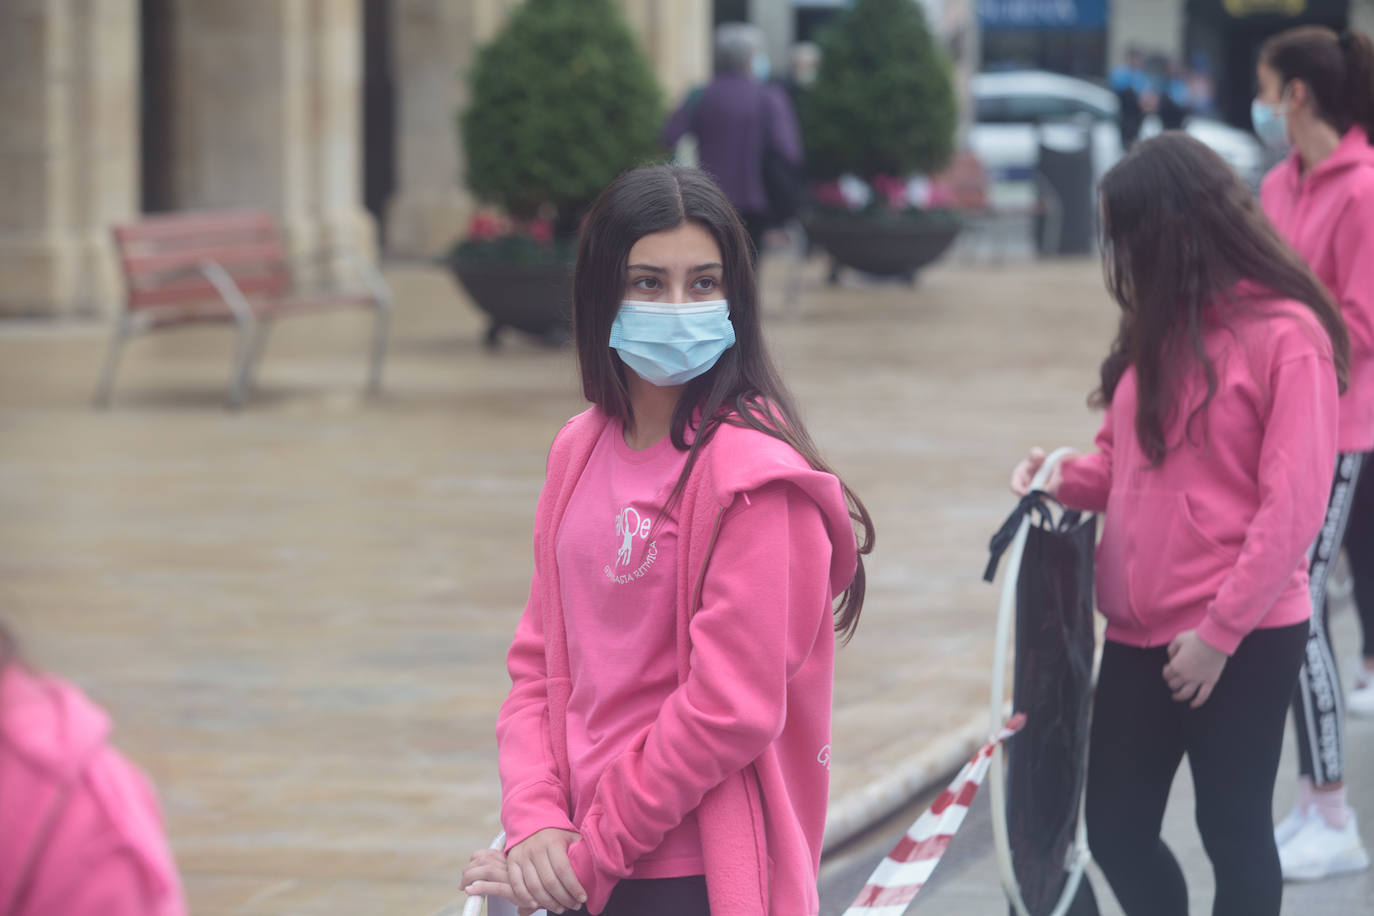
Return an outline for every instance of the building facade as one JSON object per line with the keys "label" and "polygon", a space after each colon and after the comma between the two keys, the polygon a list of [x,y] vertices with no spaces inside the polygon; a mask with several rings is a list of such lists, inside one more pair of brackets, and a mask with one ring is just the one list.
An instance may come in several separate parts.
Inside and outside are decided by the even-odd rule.
{"label": "building facade", "polygon": [[[461,186],[462,166],[455,116],[466,101],[464,73],[518,0],[5,0],[0,6],[0,180],[6,205],[0,208],[0,315],[99,315],[114,310],[122,293],[108,238],[111,225],[148,211],[254,205],[278,212],[292,250],[303,255],[343,244],[375,253],[380,238],[398,256],[423,257],[440,253],[460,235],[473,206]],[[709,73],[711,0],[620,0],[667,92],[675,96]]]}

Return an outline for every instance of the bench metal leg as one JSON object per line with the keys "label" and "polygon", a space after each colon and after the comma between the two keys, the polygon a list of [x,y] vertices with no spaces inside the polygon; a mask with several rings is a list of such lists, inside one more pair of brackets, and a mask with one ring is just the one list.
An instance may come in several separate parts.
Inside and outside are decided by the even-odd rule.
{"label": "bench metal leg", "polygon": [[239,409],[244,405],[248,391],[253,364],[254,354],[259,348],[257,341],[260,332],[256,322],[241,322],[238,327],[228,398],[228,404],[231,409]]}
{"label": "bench metal leg", "polygon": [[258,389],[257,382],[261,364],[273,325],[270,321],[259,324],[256,328],[251,353],[249,358],[248,373],[246,380],[246,391],[249,395]]}
{"label": "bench metal leg", "polygon": [[126,312],[119,317],[112,335],[106,358],[94,400],[94,406],[102,409],[108,407],[116,374],[124,346],[131,333],[131,323]]}
{"label": "bench metal leg", "polygon": [[377,395],[380,391],[388,341],[391,312],[392,307],[390,301],[380,300],[375,308],[374,331],[367,391],[369,395]]}

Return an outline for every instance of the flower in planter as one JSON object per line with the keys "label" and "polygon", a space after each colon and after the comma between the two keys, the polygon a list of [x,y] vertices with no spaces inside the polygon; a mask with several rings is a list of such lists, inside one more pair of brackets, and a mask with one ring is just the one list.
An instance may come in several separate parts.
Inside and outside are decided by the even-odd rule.
{"label": "flower in planter", "polygon": [[573,259],[575,240],[556,236],[553,221],[546,216],[536,216],[527,220],[517,221],[498,211],[483,208],[471,218],[464,239],[457,243],[450,252],[449,260],[457,262],[506,261],[526,265],[567,263]]}
{"label": "flower in planter", "polygon": [[474,241],[488,241],[509,235],[512,230],[512,225],[510,220],[502,214],[489,210],[479,210],[471,219],[467,233],[467,239]]}
{"label": "flower in planter", "polygon": [[888,175],[876,175],[871,182],[872,188],[890,210],[899,211],[906,209],[912,204],[908,194],[908,181]]}

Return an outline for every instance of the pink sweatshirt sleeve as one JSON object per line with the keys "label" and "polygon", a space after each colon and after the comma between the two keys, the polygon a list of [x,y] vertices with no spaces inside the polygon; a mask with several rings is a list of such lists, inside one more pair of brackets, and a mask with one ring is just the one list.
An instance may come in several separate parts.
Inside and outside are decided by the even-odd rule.
{"label": "pink sweatshirt sleeve", "polygon": [[498,766],[502,787],[501,823],[506,833],[506,851],[543,828],[574,829],[569,812],[569,793],[559,778],[550,737],[544,633],[540,547],[536,533],[534,570],[528,600],[507,656],[507,668],[513,685],[499,712],[497,724]]}
{"label": "pink sweatshirt sleeve", "polygon": [[1197,632],[1201,640],[1230,655],[1242,639],[1258,625],[1288,583],[1322,526],[1334,471],[1339,406],[1336,376],[1330,359],[1314,352],[1281,361],[1272,371],[1270,405],[1265,421],[1258,472],[1260,505],[1247,530],[1239,558],[1219,590]]}
{"label": "pink sweatshirt sleeve", "polygon": [[1061,464],[1062,480],[1057,496],[1058,500],[1070,509],[1100,512],[1106,511],[1112,478],[1113,424],[1113,410],[1108,406],[1105,412],[1104,420],[1095,440],[1097,452],[1066,460]]}
{"label": "pink sweatshirt sleeve", "polygon": [[1351,365],[1356,366],[1374,361],[1374,189],[1366,189],[1350,198],[1332,236],[1337,274],[1335,294],[1348,328],[1351,346]]}
{"label": "pink sweatshirt sleeve", "polygon": [[781,732],[785,721],[787,685],[809,655],[822,628],[832,626],[829,569],[831,546],[819,507],[791,484],[773,483],[735,501],[722,524],[703,587],[700,606],[691,623],[690,672],[641,739],[604,772],[581,828],[581,840],[570,847],[571,864],[588,895],[588,910],[600,913],[617,881],[629,875],[636,860],[657,847],[667,832],[697,807],[708,791],[753,761]]}

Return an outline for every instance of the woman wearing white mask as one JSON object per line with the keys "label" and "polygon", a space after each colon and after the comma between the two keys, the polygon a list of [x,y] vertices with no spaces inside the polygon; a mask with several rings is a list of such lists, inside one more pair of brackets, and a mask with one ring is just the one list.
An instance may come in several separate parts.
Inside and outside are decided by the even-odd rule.
{"label": "woman wearing white mask", "polygon": [[583,229],[574,288],[574,332],[584,391],[593,406],[567,423],[552,445],[535,522],[533,583],[508,659],[512,685],[497,725],[506,850],[476,854],[464,875],[465,890],[562,912],[679,916],[817,913],[817,877],[827,795],[835,631],[847,637],[857,624],[864,594],[863,555],[871,549],[874,528],[862,504],[819,458],[764,347],[747,231],[719,188],[700,171],[658,165],[626,173],[601,194]]}
{"label": "woman wearing white mask", "polygon": [[1263,46],[1258,65],[1259,95],[1252,106],[1255,128],[1268,145],[1292,151],[1264,180],[1260,198],[1267,215],[1328,289],[1348,327],[1351,345],[1349,389],[1341,399],[1337,466],[1324,528],[1309,554],[1313,613],[1306,658],[1292,710],[1300,757],[1301,784],[1297,806],[1275,829],[1285,878],[1311,880],[1368,867],[1369,860],[1345,793],[1344,708],[1341,683],[1327,628],[1327,579],[1343,540],[1357,581],[1357,600],[1365,633],[1364,660],[1350,708],[1374,710],[1374,520],[1354,509],[1357,499],[1369,504],[1374,491],[1374,331],[1374,146],[1374,48],[1366,35],[1306,26],[1277,35]]}

